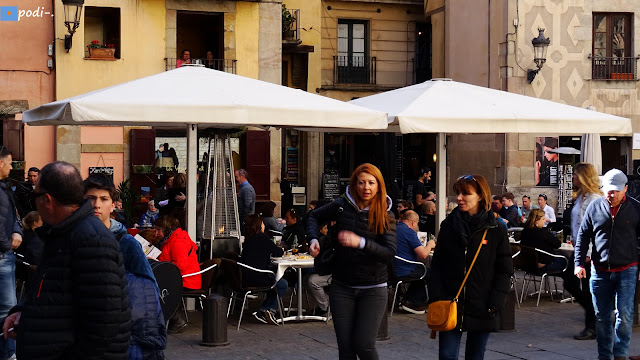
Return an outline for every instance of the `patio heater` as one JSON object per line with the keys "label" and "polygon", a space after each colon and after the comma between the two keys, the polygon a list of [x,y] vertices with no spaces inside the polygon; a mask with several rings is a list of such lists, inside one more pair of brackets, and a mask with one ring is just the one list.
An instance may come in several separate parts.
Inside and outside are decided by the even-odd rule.
{"label": "patio heater", "polygon": [[240,254],[240,221],[239,221],[231,146],[231,141],[229,135],[215,133],[209,139],[206,166],[201,176],[206,177],[205,185],[203,193],[204,197],[200,206],[202,216],[197,218],[201,228],[198,234],[202,241],[201,257],[209,255],[209,259],[215,257],[225,257],[232,254],[236,256]]}

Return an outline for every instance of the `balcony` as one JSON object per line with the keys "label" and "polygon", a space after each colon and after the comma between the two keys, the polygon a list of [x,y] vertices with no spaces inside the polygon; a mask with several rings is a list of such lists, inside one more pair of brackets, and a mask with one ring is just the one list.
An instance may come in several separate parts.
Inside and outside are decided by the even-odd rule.
{"label": "balcony", "polygon": [[[204,59],[191,59],[191,64],[201,64],[208,68],[235,74],[237,73],[237,60],[233,59],[214,59],[210,60]],[[179,59],[173,58],[165,58],[165,71],[171,70],[176,68],[177,60]]]}
{"label": "balcony", "polygon": [[283,16],[282,37],[283,45],[297,45],[301,43],[300,34],[300,9],[287,9],[283,11]]}
{"label": "balcony", "polygon": [[334,75],[333,80],[334,84],[376,84],[376,72],[377,62],[376,57],[354,56],[334,56]]}
{"label": "balcony", "polygon": [[592,80],[637,80],[637,57],[591,57],[592,61]]}

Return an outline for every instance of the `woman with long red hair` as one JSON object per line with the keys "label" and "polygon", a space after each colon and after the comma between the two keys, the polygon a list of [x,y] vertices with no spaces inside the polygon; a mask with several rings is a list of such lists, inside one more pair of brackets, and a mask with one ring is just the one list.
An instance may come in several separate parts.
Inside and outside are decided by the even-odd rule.
{"label": "woman with long red hair", "polygon": [[[379,359],[375,346],[376,337],[387,303],[387,294],[388,266],[393,260],[396,250],[395,222],[390,211],[392,203],[386,192],[385,184],[380,169],[368,163],[361,165],[354,170],[345,194],[334,201],[311,212],[308,220],[307,235],[310,240],[310,254],[317,258],[320,252],[328,251],[333,253],[326,267],[316,266],[316,271],[321,275],[332,275],[332,282],[330,286],[330,304],[339,350],[339,359]],[[318,241],[320,225],[336,221],[321,245]],[[323,255],[322,259],[330,258]]]}

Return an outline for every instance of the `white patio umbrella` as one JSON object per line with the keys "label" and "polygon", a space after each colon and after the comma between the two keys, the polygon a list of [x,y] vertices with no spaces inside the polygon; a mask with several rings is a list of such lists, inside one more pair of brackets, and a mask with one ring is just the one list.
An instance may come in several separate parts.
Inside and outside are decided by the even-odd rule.
{"label": "white patio umbrella", "polygon": [[390,127],[398,125],[402,133],[438,133],[437,142],[437,210],[437,224],[444,218],[446,196],[446,162],[445,137],[446,133],[523,133],[546,134],[581,134],[585,132],[600,132],[620,134],[631,134],[631,120],[624,118],[541,99],[453,81],[449,79],[435,79],[418,84],[354,100],[351,103],[388,113]]}
{"label": "white patio umbrella", "polygon": [[32,125],[97,125],[186,127],[188,140],[188,163],[187,167],[188,187],[187,231],[195,240],[196,203],[197,129],[210,127],[267,126],[306,128],[349,128],[377,130],[387,128],[387,114],[303,91],[198,66],[184,66],[180,68],[43,105],[24,113],[23,122]]}
{"label": "white patio umbrella", "polygon": [[581,146],[581,153],[580,162],[586,162],[592,164],[595,168],[598,175],[602,175],[602,150],[601,143],[600,134],[596,133],[587,133],[582,135]]}

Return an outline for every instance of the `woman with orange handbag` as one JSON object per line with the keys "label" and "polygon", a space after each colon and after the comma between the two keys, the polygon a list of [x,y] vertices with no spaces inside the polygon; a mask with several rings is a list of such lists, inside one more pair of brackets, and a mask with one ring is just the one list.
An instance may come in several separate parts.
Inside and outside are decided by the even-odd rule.
{"label": "woman with orange handbag", "polygon": [[497,222],[490,208],[491,196],[489,185],[482,175],[463,175],[454,183],[453,189],[457,195],[458,207],[442,222],[431,268],[431,279],[429,283],[429,302],[454,299],[459,291],[469,267],[469,275],[458,298],[456,327],[452,330],[439,332],[439,360],[458,360],[460,343],[463,331],[467,332],[465,360],[483,360],[490,332],[498,330],[499,324],[499,315],[505,304],[510,287],[510,279],[513,272],[510,247],[505,226]]}

